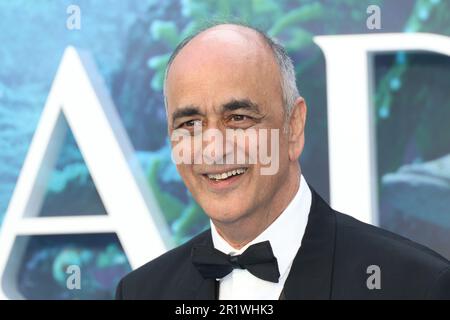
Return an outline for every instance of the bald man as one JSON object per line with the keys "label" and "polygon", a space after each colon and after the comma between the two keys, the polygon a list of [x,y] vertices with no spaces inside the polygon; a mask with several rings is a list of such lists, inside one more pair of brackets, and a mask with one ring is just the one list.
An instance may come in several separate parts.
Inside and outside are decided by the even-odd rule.
{"label": "bald man", "polygon": [[296,86],[294,68],[284,49],[262,32],[250,27],[232,24],[222,24],[205,29],[186,39],[176,48],[167,66],[164,91],[169,132],[178,170],[186,186],[210,219],[210,228],[183,245],[166,253],[129,274],[118,284],[116,299],[402,299],[450,299],[450,263],[433,251],[387,231],[365,224],[332,209],[305,181],[298,160],[304,148],[307,107]]}

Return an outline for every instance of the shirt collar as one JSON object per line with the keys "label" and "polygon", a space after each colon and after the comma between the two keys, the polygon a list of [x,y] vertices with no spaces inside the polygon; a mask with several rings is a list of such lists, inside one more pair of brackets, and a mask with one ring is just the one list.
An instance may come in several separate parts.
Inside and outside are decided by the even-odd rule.
{"label": "shirt collar", "polygon": [[235,249],[224,239],[220,236],[213,222],[210,221],[213,244],[216,249],[221,251],[226,254],[230,254],[234,255],[243,253],[250,245],[269,240],[274,254],[277,259],[281,277],[289,269],[301,245],[302,240],[306,227],[312,199],[311,192],[303,176],[301,174],[299,188],[296,194],[285,210],[275,221],[253,240],[239,250]]}

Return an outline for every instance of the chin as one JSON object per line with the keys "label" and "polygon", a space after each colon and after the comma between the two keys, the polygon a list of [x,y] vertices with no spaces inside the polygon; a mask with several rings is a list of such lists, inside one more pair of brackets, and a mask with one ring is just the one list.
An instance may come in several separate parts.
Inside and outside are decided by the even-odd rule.
{"label": "chin", "polygon": [[233,208],[229,208],[225,205],[221,204],[215,204],[209,203],[209,206],[202,207],[206,213],[212,220],[217,221],[221,223],[231,223],[235,222],[245,216],[245,210],[241,209]]}

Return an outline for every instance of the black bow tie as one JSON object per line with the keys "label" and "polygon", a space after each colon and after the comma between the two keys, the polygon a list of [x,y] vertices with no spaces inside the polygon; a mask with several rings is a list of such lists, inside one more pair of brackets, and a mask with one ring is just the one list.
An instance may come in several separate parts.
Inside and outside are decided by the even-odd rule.
{"label": "black bow tie", "polygon": [[247,269],[250,273],[259,278],[271,282],[278,283],[280,275],[277,260],[274,255],[269,241],[264,241],[250,246],[240,255],[230,256],[214,248],[206,246],[195,246],[192,250],[192,261],[193,263],[205,279],[219,279],[226,276],[236,268],[243,269]]}

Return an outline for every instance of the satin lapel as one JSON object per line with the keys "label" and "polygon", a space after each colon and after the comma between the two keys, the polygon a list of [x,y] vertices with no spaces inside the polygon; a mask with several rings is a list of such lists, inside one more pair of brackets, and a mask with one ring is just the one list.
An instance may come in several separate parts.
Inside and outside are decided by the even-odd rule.
{"label": "satin lapel", "polygon": [[332,210],[324,200],[311,188],[312,196],[312,202],[307,225],[301,246],[294,260],[288,277],[284,286],[282,299],[331,299],[331,293],[332,277],[334,256],[336,225],[335,216]]}

